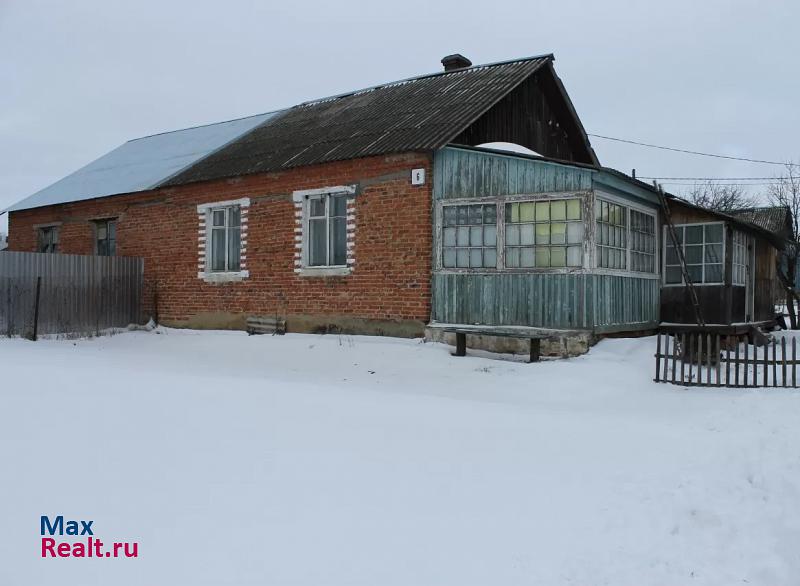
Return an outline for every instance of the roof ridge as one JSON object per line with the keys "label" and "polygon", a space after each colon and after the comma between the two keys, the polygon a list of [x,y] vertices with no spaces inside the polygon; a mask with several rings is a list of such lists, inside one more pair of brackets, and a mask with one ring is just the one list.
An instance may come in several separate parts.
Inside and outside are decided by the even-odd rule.
{"label": "roof ridge", "polygon": [[542,59],[556,60],[553,53],[546,53],[527,57],[511,59],[483,64],[472,65],[468,67],[445,71],[444,70],[377,84],[363,88],[310,100],[305,101],[288,108],[301,107],[355,95],[362,93],[396,85],[430,78],[463,73],[475,70],[504,65]]}

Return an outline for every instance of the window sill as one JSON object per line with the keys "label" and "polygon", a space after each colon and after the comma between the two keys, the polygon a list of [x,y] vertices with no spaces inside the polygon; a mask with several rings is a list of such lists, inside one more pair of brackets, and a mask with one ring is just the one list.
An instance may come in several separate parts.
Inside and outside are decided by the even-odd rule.
{"label": "window sill", "polygon": [[350,275],[352,272],[352,268],[345,266],[335,266],[333,267],[303,267],[299,269],[298,274],[302,277],[319,277],[342,276]]}
{"label": "window sill", "polygon": [[241,281],[249,277],[249,271],[243,270],[244,271],[228,272],[198,272],[198,278],[204,280],[205,282],[212,283],[236,282]]}

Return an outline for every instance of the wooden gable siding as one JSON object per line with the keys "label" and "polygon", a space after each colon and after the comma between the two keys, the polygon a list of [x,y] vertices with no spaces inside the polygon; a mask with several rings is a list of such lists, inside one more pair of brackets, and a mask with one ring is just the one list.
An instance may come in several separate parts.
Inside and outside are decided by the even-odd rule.
{"label": "wooden gable siding", "polygon": [[451,142],[473,146],[489,142],[511,142],[525,146],[544,156],[562,160],[590,164],[595,162],[583,135],[558,88],[552,72],[545,70],[531,76],[501,100]]}

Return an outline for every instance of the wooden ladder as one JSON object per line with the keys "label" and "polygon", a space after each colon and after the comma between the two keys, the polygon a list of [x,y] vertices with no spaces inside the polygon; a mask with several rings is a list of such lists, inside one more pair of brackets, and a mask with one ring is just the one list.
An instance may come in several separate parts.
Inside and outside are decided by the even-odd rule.
{"label": "wooden ladder", "polygon": [[705,322],[694,284],[688,272],[682,243],[678,241],[677,234],[671,216],[668,204],[662,187],[654,181],[654,184],[658,193],[664,216],[672,242],[678,256],[682,274],[684,281],[689,292],[690,298],[694,311],[697,325],[705,326]]}

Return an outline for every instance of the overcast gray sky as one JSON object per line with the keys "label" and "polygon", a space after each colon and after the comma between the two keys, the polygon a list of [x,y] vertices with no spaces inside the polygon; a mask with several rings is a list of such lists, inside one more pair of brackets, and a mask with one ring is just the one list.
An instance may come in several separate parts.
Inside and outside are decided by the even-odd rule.
{"label": "overcast gray sky", "polygon": [[[769,160],[800,160],[800,2],[677,0],[668,2],[470,1],[466,0],[382,2],[375,1],[295,2],[137,0],[133,2],[0,0],[0,209],[48,185],[133,137],[273,110],[311,99],[441,69],[440,57],[460,51],[478,64],[553,51],[557,69],[588,132],[696,150]],[[776,167],[677,154],[591,139],[602,164],[644,176],[685,176],[768,177],[781,171]],[[681,187],[666,186],[679,194]]]}

